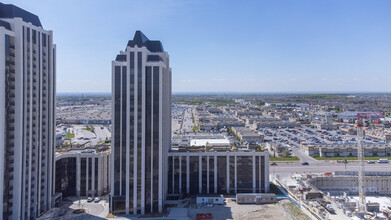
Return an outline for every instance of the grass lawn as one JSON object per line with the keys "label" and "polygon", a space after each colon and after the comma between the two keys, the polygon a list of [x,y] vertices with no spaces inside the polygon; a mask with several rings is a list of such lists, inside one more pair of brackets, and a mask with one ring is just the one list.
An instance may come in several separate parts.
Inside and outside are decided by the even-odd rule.
{"label": "grass lawn", "polygon": [[296,219],[305,220],[310,220],[311,218],[306,215],[301,209],[291,202],[287,202],[289,203],[286,203],[286,206],[290,212]]}
{"label": "grass lawn", "polygon": [[73,138],[76,136],[74,135],[76,134],[67,132],[66,136],[63,138]]}
{"label": "grass lawn", "polygon": [[293,157],[271,157],[269,158],[270,162],[287,162],[296,161],[300,161],[300,158],[296,156],[291,156]]}
{"label": "grass lawn", "polygon": [[[345,158],[345,157],[325,157],[313,156],[311,157],[317,160],[345,160]],[[377,156],[372,156],[368,157],[365,157],[365,160],[373,160],[377,161],[379,159],[383,159],[388,158],[386,159],[391,160],[391,158],[390,156],[386,157],[385,156],[381,157]],[[346,159],[349,161],[356,161],[359,159],[356,157],[346,157]]]}

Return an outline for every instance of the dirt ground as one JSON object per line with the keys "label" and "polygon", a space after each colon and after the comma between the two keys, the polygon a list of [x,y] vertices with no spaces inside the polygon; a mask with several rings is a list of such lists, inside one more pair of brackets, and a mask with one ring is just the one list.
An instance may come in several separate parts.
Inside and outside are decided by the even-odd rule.
{"label": "dirt ground", "polygon": [[212,207],[201,207],[190,209],[189,213],[190,219],[195,219],[196,213],[213,213],[213,219],[223,220],[228,219],[253,220],[257,219],[278,220],[302,220],[311,219],[298,208],[292,210],[291,202],[287,200],[283,200],[275,204],[257,205],[239,205],[234,202],[229,201],[224,205],[219,205]]}

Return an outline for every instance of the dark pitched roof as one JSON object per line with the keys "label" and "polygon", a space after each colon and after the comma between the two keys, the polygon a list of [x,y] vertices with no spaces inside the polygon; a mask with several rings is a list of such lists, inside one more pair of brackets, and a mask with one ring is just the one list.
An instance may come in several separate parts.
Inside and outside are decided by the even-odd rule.
{"label": "dark pitched roof", "polygon": [[156,62],[163,61],[161,57],[158,55],[148,55],[147,58],[147,62]]}
{"label": "dark pitched roof", "polygon": [[34,25],[39,27],[40,26],[42,27],[41,23],[38,16],[33,14],[18,7],[11,4],[6,4],[0,3],[0,18],[14,18],[18,17],[22,18],[22,20],[26,22],[30,22]]}
{"label": "dark pitched roof", "polygon": [[118,55],[117,54],[116,61],[126,61],[127,56],[125,55]]}
{"label": "dark pitched roof", "polygon": [[0,26],[1,26],[8,30],[11,30],[11,27],[9,23],[4,21],[0,20]]}
{"label": "dark pitched roof", "polygon": [[152,41],[147,38],[141,31],[136,31],[133,40],[128,41],[127,47],[128,46],[133,47],[137,45],[139,47],[146,46],[149,51],[154,52],[163,52],[164,50],[161,42],[159,41]]}

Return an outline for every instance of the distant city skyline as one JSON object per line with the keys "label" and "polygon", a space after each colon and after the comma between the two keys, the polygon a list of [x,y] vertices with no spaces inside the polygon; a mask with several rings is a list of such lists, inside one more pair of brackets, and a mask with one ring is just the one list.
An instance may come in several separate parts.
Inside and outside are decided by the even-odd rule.
{"label": "distant city skyline", "polygon": [[54,40],[57,44],[57,92],[111,92],[111,61],[125,42],[133,36],[134,31],[141,30],[152,39],[160,39],[169,50],[173,72],[173,93],[212,92],[242,92],[246,93],[281,92],[388,92],[391,81],[391,41],[391,24],[391,1],[313,1],[309,0],[295,1],[247,1],[245,5],[237,1],[151,1],[147,3],[139,1],[120,1],[101,3],[92,0],[82,1],[53,2],[46,0],[42,0],[39,5],[34,1],[7,0],[2,3],[10,3],[39,15],[44,29],[54,31]]}

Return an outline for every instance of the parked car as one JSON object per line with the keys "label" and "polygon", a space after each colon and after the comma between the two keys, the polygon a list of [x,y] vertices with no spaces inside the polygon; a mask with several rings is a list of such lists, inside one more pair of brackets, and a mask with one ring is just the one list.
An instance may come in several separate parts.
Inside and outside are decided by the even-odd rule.
{"label": "parked car", "polygon": [[277,163],[273,162],[275,163],[271,163],[271,166],[277,166]]}
{"label": "parked car", "polygon": [[92,202],[94,199],[92,197],[88,197],[87,202]]}
{"label": "parked car", "polygon": [[102,199],[100,197],[96,197],[94,200],[95,203],[97,203]]}
{"label": "parked car", "polygon": [[375,161],[373,160],[368,160],[367,163],[370,164],[375,164]]}
{"label": "parked car", "polygon": [[389,162],[388,159],[380,159],[379,158],[378,163],[388,163]]}
{"label": "parked car", "polygon": [[302,165],[309,165],[309,163],[307,162],[303,162]]}

